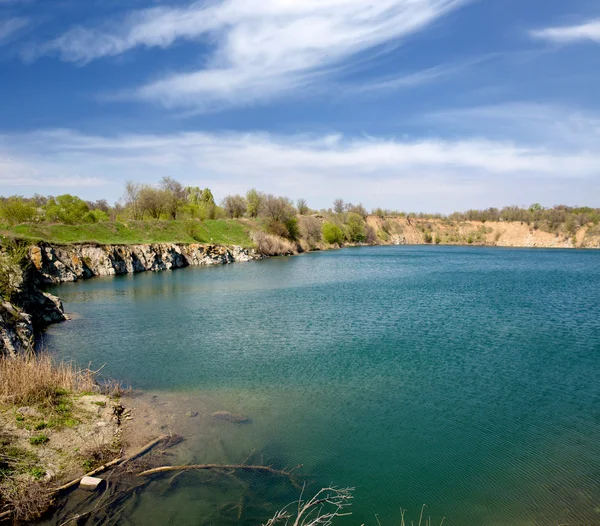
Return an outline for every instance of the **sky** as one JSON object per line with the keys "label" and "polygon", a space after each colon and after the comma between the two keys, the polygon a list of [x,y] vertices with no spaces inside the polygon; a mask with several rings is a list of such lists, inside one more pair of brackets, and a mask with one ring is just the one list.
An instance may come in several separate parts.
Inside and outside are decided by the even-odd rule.
{"label": "sky", "polygon": [[0,195],[75,194],[89,200],[120,200],[126,180],[155,185],[166,175],[187,185],[211,188],[217,199],[253,188],[295,199],[304,197],[312,208],[329,208],[334,199],[397,210],[447,213],[458,210],[530,203],[600,206],[600,2],[593,0],[188,0],[0,0]]}

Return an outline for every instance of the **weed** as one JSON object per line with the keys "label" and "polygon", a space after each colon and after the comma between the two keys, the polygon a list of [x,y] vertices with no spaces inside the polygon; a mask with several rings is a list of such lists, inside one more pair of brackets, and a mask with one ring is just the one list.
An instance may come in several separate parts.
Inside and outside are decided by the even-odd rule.
{"label": "weed", "polygon": [[50,440],[48,436],[42,433],[39,434],[31,437],[30,437],[29,441],[31,445],[36,446],[38,446],[46,444]]}

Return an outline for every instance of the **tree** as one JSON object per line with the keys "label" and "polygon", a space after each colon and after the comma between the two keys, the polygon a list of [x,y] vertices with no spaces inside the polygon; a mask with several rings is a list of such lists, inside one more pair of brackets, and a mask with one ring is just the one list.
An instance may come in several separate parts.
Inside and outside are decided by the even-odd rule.
{"label": "tree", "polygon": [[330,244],[336,244],[340,245],[344,243],[345,238],[344,234],[341,228],[333,223],[327,222],[322,227],[322,231],[323,237],[326,242]]}
{"label": "tree", "polygon": [[163,177],[160,184],[161,189],[163,190],[165,202],[165,208],[171,219],[176,220],[180,208],[186,198],[186,193],[182,185],[174,179],[170,177]]}
{"label": "tree", "polygon": [[336,199],[333,204],[334,206],[334,212],[338,214],[342,214],[343,213],[345,209],[345,205],[343,200],[341,199]]}
{"label": "tree", "polygon": [[297,200],[297,208],[298,212],[300,215],[304,215],[308,214],[309,210],[309,208],[305,199],[302,198]]}
{"label": "tree", "polygon": [[252,189],[247,192],[246,198],[247,204],[247,212],[250,217],[254,218],[258,216],[260,212],[261,206],[264,198],[264,194],[260,193],[256,189]]}
{"label": "tree", "polygon": [[226,213],[229,218],[237,218],[242,217],[246,213],[247,207],[247,203],[244,197],[240,195],[230,195],[223,198],[222,206]]}
{"label": "tree", "polygon": [[89,216],[89,208],[86,202],[78,197],[68,194],[64,194],[54,198],[50,198],[46,206],[46,220],[53,222],[58,222],[68,224],[75,224],[85,222],[95,222],[94,216]]}
{"label": "tree", "polygon": [[168,198],[163,190],[155,188],[149,185],[144,185],[140,188],[139,197],[139,205],[142,211],[142,214],[146,213],[153,219],[160,219],[161,216],[165,209]]}
{"label": "tree", "polygon": [[368,212],[362,204],[354,205],[350,203],[345,206],[347,207],[346,208],[347,212],[357,214],[363,218],[365,218],[368,216]]}
{"label": "tree", "polygon": [[352,212],[348,214],[346,226],[348,240],[352,242],[364,242],[366,238],[366,225],[362,217],[356,213]]}
{"label": "tree", "polygon": [[296,212],[291,201],[287,198],[283,197],[276,197],[272,195],[266,195],[262,201],[261,212],[263,215],[275,221],[284,222],[289,218],[294,216]]}
{"label": "tree", "polygon": [[125,187],[125,193],[124,197],[125,205],[129,210],[134,220],[139,220],[143,219],[143,211],[140,205],[140,192],[141,188],[139,184],[132,181],[127,181]]}
{"label": "tree", "polygon": [[0,218],[1,218],[11,224],[16,224],[34,221],[37,216],[37,209],[29,201],[19,196],[13,196],[1,201],[0,202]]}

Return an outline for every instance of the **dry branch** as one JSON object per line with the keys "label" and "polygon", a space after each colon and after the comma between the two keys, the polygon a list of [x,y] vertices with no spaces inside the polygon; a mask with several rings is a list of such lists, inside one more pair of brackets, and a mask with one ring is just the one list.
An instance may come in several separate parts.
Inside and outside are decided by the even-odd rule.
{"label": "dry branch", "polygon": [[51,493],[56,494],[65,491],[78,484],[86,476],[91,477],[104,472],[114,466],[124,464],[137,458],[143,455],[160,443],[171,438],[165,434],[160,436],[133,453],[125,457],[119,457],[82,476],[75,479],[66,484],[54,489]]}

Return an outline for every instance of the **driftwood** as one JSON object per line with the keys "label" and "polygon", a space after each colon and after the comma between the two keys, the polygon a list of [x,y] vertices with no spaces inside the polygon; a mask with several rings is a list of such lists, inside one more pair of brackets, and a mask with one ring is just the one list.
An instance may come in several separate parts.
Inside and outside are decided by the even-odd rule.
{"label": "driftwood", "polygon": [[52,494],[60,493],[69,489],[80,483],[84,477],[92,477],[98,474],[102,473],[115,466],[124,464],[133,460],[143,455],[160,443],[170,438],[168,435],[162,435],[150,442],[140,449],[125,457],[119,457],[82,476],[75,479],[59,487],[52,490]]}
{"label": "driftwood", "polygon": [[291,477],[293,470],[278,470],[268,466],[251,465],[241,464],[231,464],[227,465],[215,464],[202,464],[198,465],[170,466],[164,466],[147,470],[142,472],[137,475],[138,477],[151,475],[160,473],[176,471],[199,470],[230,470],[255,471],[292,478]]}

